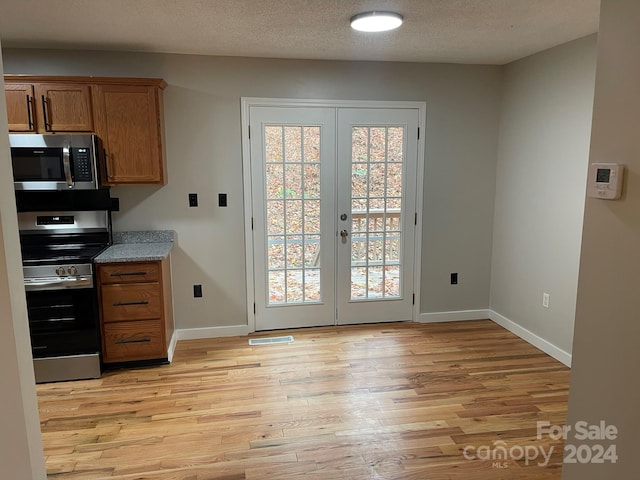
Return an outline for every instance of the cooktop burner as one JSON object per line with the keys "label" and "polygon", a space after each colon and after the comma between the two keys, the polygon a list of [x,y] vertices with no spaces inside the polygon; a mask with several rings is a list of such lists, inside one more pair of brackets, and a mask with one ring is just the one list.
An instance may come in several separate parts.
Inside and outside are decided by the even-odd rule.
{"label": "cooktop burner", "polygon": [[110,237],[108,216],[107,212],[86,212],[59,212],[42,214],[34,213],[19,213],[18,217],[20,224],[20,240],[22,255],[23,267],[67,264],[71,265],[92,263],[93,259],[110,244]]}
{"label": "cooktop burner", "polygon": [[95,257],[109,246],[105,244],[98,244],[96,245],[54,245],[22,246],[22,261],[23,265],[49,265],[61,263],[91,263]]}

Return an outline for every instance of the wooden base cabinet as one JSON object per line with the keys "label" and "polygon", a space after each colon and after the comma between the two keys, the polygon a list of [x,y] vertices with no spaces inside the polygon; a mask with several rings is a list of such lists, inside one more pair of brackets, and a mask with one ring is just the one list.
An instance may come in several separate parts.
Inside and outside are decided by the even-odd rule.
{"label": "wooden base cabinet", "polygon": [[155,360],[162,362],[167,361],[169,344],[174,330],[172,310],[172,300],[170,266],[170,258],[163,261],[97,264],[97,273],[99,288],[101,331],[102,335],[103,359],[104,364]]}

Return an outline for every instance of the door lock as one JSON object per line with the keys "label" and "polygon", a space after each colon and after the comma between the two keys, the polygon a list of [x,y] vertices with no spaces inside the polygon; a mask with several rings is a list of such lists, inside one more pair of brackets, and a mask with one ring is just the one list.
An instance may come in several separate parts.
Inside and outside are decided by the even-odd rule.
{"label": "door lock", "polygon": [[347,239],[346,238],[348,235],[348,231],[345,229],[344,229],[340,231],[340,234],[343,239]]}
{"label": "door lock", "polygon": [[346,221],[348,217],[347,214],[344,213],[340,215],[340,219],[343,221]]}

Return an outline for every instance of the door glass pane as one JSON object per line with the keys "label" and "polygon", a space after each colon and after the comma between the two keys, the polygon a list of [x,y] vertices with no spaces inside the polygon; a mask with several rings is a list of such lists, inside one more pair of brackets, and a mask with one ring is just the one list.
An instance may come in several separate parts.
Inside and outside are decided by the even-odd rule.
{"label": "door glass pane", "polygon": [[401,279],[402,211],[402,202],[404,179],[404,127],[368,126],[352,127],[352,160],[351,203],[352,207],[351,256],[351,300],[384,299],[392,299],[401,297]]}
{"label": "door glass pane", "polygon": [[265,149],[265,176],[267,239],[267,249],[268,305],[316,303],[321,301],[320,274],[320,175],[321,171],[320,154],[320,127],[299,125],[268,125],[264,127]]}

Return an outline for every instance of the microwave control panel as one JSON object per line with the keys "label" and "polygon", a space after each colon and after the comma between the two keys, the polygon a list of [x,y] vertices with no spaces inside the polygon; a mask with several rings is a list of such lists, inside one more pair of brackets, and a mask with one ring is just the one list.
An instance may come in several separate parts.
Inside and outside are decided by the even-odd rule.
{"label": "microwave control panel", "polygon": [[70,149],[73,161],[74,169],[74,178],[76,182],[92,181],[93,177],[92,172],[92,168],[89,148],[83,147],[73,147]]}
{"label": "microwave control panel", "polygon": [[621,197],[624,170],[624,166],[619,164],[609,163],[595,163],[590,165],[588,177],[587,194],[588,197],[604,199],[617,199]]}

